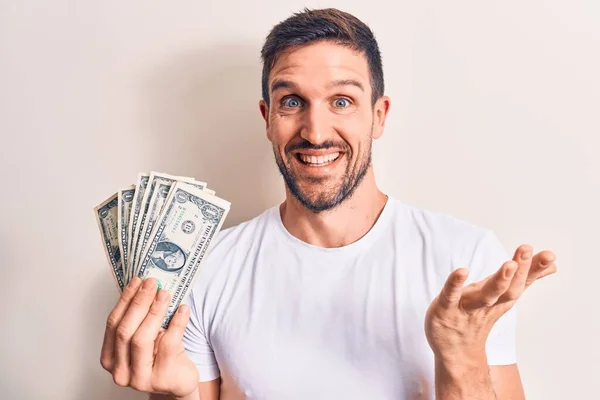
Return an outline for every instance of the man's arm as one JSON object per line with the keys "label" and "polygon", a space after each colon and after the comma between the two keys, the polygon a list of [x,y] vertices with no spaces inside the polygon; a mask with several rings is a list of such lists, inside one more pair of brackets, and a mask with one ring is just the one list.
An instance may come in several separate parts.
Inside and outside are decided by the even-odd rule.
{"label": "man's arm", "polygon": [[205,382],[200,382],[196,390],[189,395],[183,398],[178,398],[170,396],[150,394],[149,400],[219,400],[220,390],[220,378],[216,379],[211,381]]}
{"label": "man's arm", "polygon": [[490,332],[497,321],[511,309],[526,289],[536,280],[556,272],[555,257],[552,252],[542,252],[532,258],[532,250],[530,246],[520,246],[512,260],[504,263],[496,273],[482,280],[463,287],[467,277],[468,270],[460,268],[451,273],[440,294],[429,307],[426,318],[426,335],[435,357],[435,379],[436,397],[440,400],[477,399],[486,400],[504,400],[508,398],[523,398],[522,387],[516,366],[495,369],[493,376],[487,361],[486,342]]}
{"label": "man's arm", "polygon": [[451,361],[449,360],[442,360],[436,356],[435,363],[435,389],[438,400],[461,400],[466,399],[489,400],[500,400],[495,393],[487,362],[485,355],[472,360],[463,359]]}
{"label": "man's arm", "polygon": [[525,393],[517,364],[513,364],[509,365],[496,365],[490,367],[490,374],[492,382],[497,398],[500,400],[508,399],[513,400],[525,400]]}
{"label": "man's arm", "polygon": [[485,355],[477,360],[468,363],[464,360],[456,363],[444,362],[436,359],[435,369],[436,384],[436,391],[440,396],[440,400],[476,399],[487,400],[525,400],[525,395],[517,365],[495,366],[488,367]]}

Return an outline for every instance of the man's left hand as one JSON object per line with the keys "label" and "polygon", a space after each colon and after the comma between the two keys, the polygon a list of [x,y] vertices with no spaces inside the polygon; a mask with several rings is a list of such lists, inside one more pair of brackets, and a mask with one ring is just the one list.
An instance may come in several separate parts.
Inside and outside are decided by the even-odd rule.
{"label": "man's left hand", "polygon": [[554,262],[556,258],[552,251],[543,251],[533,256],[533,249],[527,245],[522,245],[516,250],[513,260],[505,262],[498,271],[481,281],[463,287],[469,271],[465,268],[459,268],[451,273],[440,293],[432,302],[428,309],[425,320],[426,337],[436,357],[445,362],[455,363],[468,361],[471,355],[475,360],[485,354],[485,346],[488,335],[496,321],[511,308],[529,286],[537,280],[556,272],[557,268]]}

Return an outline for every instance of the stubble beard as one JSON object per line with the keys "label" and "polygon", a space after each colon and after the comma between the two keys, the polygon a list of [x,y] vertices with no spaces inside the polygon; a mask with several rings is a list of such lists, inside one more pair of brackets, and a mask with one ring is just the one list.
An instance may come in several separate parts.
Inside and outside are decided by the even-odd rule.
{"label": "stubble beard", "polygon": [[[273,147],[276,163],[289,191],[300,204],[313,213],[320,213],[332,210],[351,198],[354,193],[366,175],[372,162],[371,152],[372,146],[372,138],[366,143],[367,147],[359,159],[355,168],[348,162],[345,172],[341,178],[341,182],[335,183],[334,187],[330,189],[322,191],[318,196],[311,196],[302,189],[298,183],[298,179],[291,171],[291,165],[293,154],[288,153],[287,158],[287,162],[283,160],[275,147]],[[315,186],[313,190],[319,190],[318,185],[322,184],[323,179],[306,179],[304,180]],[[350,159],[352,155],[347,151],[344,155]],[[313,148],[326,148],[331,146],[314,146]],[[312,148],[306,145],[302,148]]]}

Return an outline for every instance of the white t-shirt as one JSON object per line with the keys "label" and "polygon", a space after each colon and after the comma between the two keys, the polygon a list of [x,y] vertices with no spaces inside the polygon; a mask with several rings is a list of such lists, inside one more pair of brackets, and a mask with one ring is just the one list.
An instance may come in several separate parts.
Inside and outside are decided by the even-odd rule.
{"label": "white t-shirt", "polygon": [[[449,216],[408,205],[390,197],[373,228],[358,241],[342,248],[323,248],[307,244],[291,235],[282,223],[278,207],[270,208],[256,218],[221,232],[210,253],[187,301],[191,308],[191,319],[184,336],[184,348],[199,370],[200,381],[212,380],[220,375],[232,379],[247,398],[260,400],[355,399],[393,400],[434,399],[434,370],[433,355],[424,333],[424,317],[428,307],[453,269],[462,265],[470,268],[468,283],[479,280],[495,272],[510,257],[492,232]],[[516,363],[515,340],[516,309],[514,307],[496,323],[487,341],[488,364],[492,365]]]}

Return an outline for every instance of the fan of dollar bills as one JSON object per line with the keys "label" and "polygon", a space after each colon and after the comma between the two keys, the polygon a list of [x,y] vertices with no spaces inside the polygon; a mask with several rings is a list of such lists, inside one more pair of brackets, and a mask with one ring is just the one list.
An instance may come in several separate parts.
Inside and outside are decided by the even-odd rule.
{"label": "fan of dollar bills", "polygon": [[160,288],[168,289],[171,294],[171,303],[162,327],[168,326],[173,314],[190,291],[201,266],[230,209],[230,202],[217,197],[214,191],[207,188],[205,182],[197,181],[193,178],[176,176],[158,172],[140,173],[135,185],[121,189],[97,206],[94,210],[105,252],[113,276],[120,292],[135,275],[141,278],[156,278]]}

